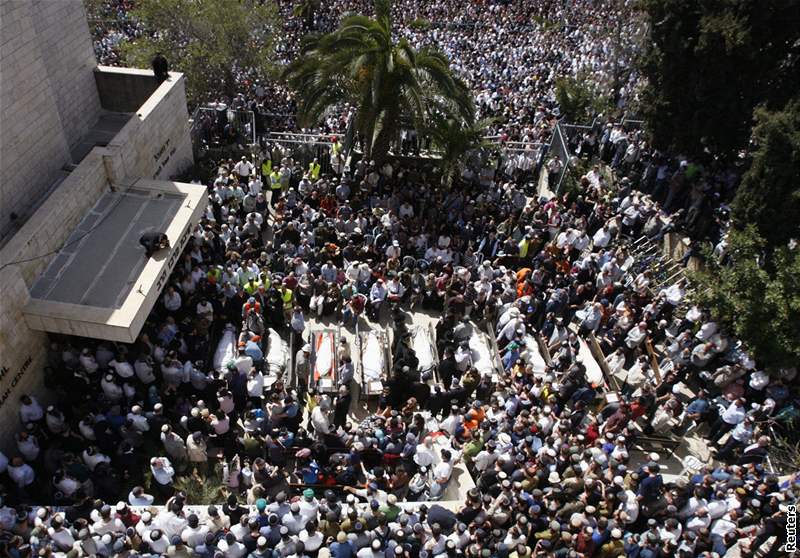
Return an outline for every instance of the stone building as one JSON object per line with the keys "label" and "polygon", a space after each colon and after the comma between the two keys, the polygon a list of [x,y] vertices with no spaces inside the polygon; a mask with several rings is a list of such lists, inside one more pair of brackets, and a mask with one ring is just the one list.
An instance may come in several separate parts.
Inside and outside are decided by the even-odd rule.
{"label": "stone building", "polygon": [[[132,341],[140,329],[192,228],[206,207],[204,187],[171,181],[193,165],[183,75],[172,72],[168,80],[158,85],[152,71],[96,66],[82,0],[5,0],[0,3],[0,284],[0,422],[10,426],[1,430],[0,447],[16,431],[18,399],[22,393],[38,393],[46,401],[42,386],[50,333],[85,336],[121,341]],[[148,259],[137,241],[142,232],[156,229],[168,234],[171,251]]]}

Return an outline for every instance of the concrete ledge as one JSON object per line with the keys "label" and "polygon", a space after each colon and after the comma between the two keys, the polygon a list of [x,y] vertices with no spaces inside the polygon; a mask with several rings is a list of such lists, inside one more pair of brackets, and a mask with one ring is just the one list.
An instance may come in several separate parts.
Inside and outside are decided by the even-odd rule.
{"label": "concrete ledge", "polygon": [[[173,182],[146,180],[142,179],[133,183],[137,191],[148,191],[158,194],[168,194],[182,200],[169,218],[165,233],[170,241],[170,249],[156,254],[145,262],[141,270],[127,286],[127,293],[117,306],[100,307],[48,298],[47,289],[41,290],[40,298],[31,298],[24,310],[25,322],[31,329],[55,333],[105,339],[128,343],[134,342],[149,313],[156,302],[183,250],[191,238],[195,226],[206,209],[207,202],[206,189],[202,186]],[[127,234],[121,223],[118,228],[113,213],[116,204],[109,214],[108,229],[121,232],[109,240],[125,248],[130,253],[131,243],[138,243],[138,232]],[[87,292],[107,264],[104,258],[99,269],[70,269],[70,273],[86,274],[72,279],[71,283],[85,284]],[[93,233],[94,229],[90,229],[72,249],[75,253],[64,254],[64,259],[68,262],[87,247],[82,244],[92,242],[91,235],[109,233]],[[45,276],[51,276],[56,283],[71,264],[65,263],[48,270],[31,291],[35,294]],[[133,250],[132,258],[144,258],[137,250]],[[110,254],[105,254],[105,258],[114,258],[117,251],[116,247]],[[117,198],[125,196],[125,192],[108,194]],[[87,215],[91,219],[97,219],[97,214]],[[129,264],[134,269],[135,260]]]}
{"label": "concrete ledge", "polygon": [[104,66],[98,66],[94,71],[95,81],[102,108],[116,112],[136,112],[139,108],[152,94],[157,89],[158,84],[152,71]]}
{"label": "concrete ledge", "polygon": [[171,84],[179,80],[184,75],[176,72],[170,72],[170,79],[159,85],[152,70],[105,66],[97,66],[94,71],[95,81],[102,108],[113,112],[137,112],[157,90],[163,87],[167,90],[171,89]]}

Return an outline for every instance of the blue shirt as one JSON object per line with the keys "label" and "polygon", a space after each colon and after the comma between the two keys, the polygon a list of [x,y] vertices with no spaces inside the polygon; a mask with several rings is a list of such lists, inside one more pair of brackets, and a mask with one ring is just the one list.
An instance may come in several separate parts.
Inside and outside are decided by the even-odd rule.
{"label": "blue shirt", "polygon": [[332,558],[353,558],[355,554],[352,544],[348,541],[344,543],[335,542],[331,544],[330,549],[331,554]]}
{"label": "blue shirt", "polygon": [[686,408],[686,413],[693,414],[702,414],[706,412],[709,408],[709,404],[707,400],[703,399],[696,399],[688,404]]}
{"label": "blue shirt", "polygon": [[263,352],[256,342],[248,341],[245,348],[245,354],[250,357],[256,362],[263,360]]}
{"label": "blue shirt", "polygon": [[663,485],[661,474],[653,476],[648,476],[642,480],[639,489],[639,494],[643,497],[646,502],[653,502],[657,500],[661,493],[661,488]]}
{"label": "blue shirt", "polygon": [[515,350],[509,350],[503,358],[503,364],[505,370],[510,370],[519,358],[520,354],[518,350],[514,349]]}

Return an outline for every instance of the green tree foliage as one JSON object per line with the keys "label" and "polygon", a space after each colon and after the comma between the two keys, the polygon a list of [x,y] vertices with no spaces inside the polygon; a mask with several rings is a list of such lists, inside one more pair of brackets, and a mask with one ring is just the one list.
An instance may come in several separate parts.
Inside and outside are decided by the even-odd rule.
{"label": "green tree foliage", "polygon": [[561,113],[565,116],[568,122],[578,124],[589,124],[597,114],[607,111],[611,106],[608,98],[599,94],[592,88],[590,79],[583,74],[576,77],[566,77],[558,78],[555,83],[556,97]]}
{"label": "green tree foliage", "polygon": [[237,82],[237,71],[253,70],[259,75],[266,77],[275,73],[274,43],[279,22],[277,11],[273,3],[253,0],[137,0],[134,16],[141,21],[149,32],[147,36],[122,45],[122,51],[128,66],[149,68],[155,52],[162,52],[170,64],[170,68],[185,73],[187,81],[187,96],[191,104],[203,102],[222,94],[232,96],[241,84]]}
{"label": "green tree foliage", "polygon": [[740,185],[732,206],[734,222],[740,224],[753,223],[767,242],[768,248],[786,245],[792,238],[800,240],[800,100],[795,100],[782,111],[770,112],[763,110],[757,112],[757,125],[754,130],[753,138],[757,146],[751,164]]}
{"label": "green tree foliage", "polygon": [[794,0],[642,0],[649,26],[648,51],[643,58],[643,72],[648,81],[642,100],[642,108],[656,147],[676,150],[696,159],[709,154],[733,158],[738,150],[746,146],[750,133],[754,107],[763,103],[769,108],[781,108],[800,86],[800,2]]}
{"label": "green tree foliage", "polygon": [[736,334],[759,361],[768,367],[796,366],[800,353],[800,249],[785,245],[771,250],[754,225],[750,225],[740,230],[733,229],[728,237],[730,265],[723,265],[715,259],[709,259],[707,269],[697,276],[700,302],[709,306],[715,318]]}
{"label": "green tree foliage", "polygon": [[292,13],[297,17],[302,18],[304,28],[308,31],[313,29],[315,17],[320,7],[320,0],[300,0],[295,6]]}
{"label": "green tree foliage", "polygon": [[739,336],[750,350],[767,366],[795,366],[800,355],[800,247],[796,246],[800,237],[800,100],[795,99],[780,111],[759,110],[753,137],[756,146],[751,165],[743,177],[732,206],[732,229],[728,237],[727,253],[730,260],[723,263],[708,257],[708,268],[698,275],[701,295],[719,321]]}
{"label": "green tree foliage", "polygon": [[490,120],[482,120],[471,124],[467,124],[457,118],[450,118],[440,115],[434,115],[429,125],[423,130],[423,134],[430,138],[434,146],[440,150],[440,169],[442,177],[442,183],[446,186],[451,186],[461,166],[466,163],[470,153],[479,149],[488,148],[489,144],[484,139]]}
{"label": "green tree foliage", "polygon": [[322,36],[307,36],[300,56],[287,69],[284,75],[298,95],[298,117],[306,126],[318,122],[329,109],[348,102],[356,107],[355,125],[364,146],[366,156],[377,161],[383,160],[399,132],[401,120],[411,122],[420,131],[433,114],[443,114],[472,125],[475,111],[473,97],[467,86],[451,72],[447,57],[439,50],[427,47],[416,50],[404,39],[394,40],[392,34],[391,6],[389,0],[375,0],[375,18],[358,15],[346,16],[336,31]]}

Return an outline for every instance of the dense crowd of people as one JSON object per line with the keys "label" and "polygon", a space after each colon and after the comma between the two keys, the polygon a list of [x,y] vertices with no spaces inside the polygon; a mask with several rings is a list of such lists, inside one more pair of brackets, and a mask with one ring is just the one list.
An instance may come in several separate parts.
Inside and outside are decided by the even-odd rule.
{"label": "dense crowd of people", "polygon": [[[273,146],[258,159],[221,160],[207,185],[209,205],[135,344],[54,337],[46,368],[47,404],[28,394],[20,397],[14,452],[0,453],[0,546],[8,556],[165,556],[302,558],[485,557],[667,558],[777,555],[787,539],[787,517],[800,493],[800,477],[775,474],[768,460],[775,429],[785,428],[798,417],[796,370],[765,370],[704,309],[692,304],[686,279],[659,277],[636,257],[635,241],[643,236],[656,242],[678,228],[715,243],[714,257],[725,257],[726,214],[714,210],[729,197],[737,178],[729,169],[707,168],[649,150],[636,129],[600,121],[567,137],[572,153],[594,163],[580,181],[581,190],[548,199],[532,197],[528,185],[538,172],[559,173],[531,147],[547,138],[558,109],[552,89],[560,76],[587,76],[622,108],[635,96],[637,75],[620,70],[639,30],[626,2],[426,2],[404,0],[393,5],[401,34],[416,44],[437,44],[475,91],[480,114],[496,118],[494,134],[532,146],[468,164],[448,189],[428,166],[357,160],[350,166],[301,161]],[[387,330],[392,358],[380,395],[366,404],[357,348],[341,335],[332,390],[322,390],[315,376],[312,329],[321,323],[353,331]],[[92,23],[101,63],[118,63],[118,41],[142,34],[127,0],[105,0],[102,11],[113,24]],[[242,95],[225,103],[278,115],[292,112],[290,92],[252,75],[242,75]],[[652,438],[679,443],[690,435],[715,448],[707,461],[687,459],[685,471],[664,468],[669,456],[648,446]],[[435,317],[435,368],[424,368],[410,331],[417,312]],[[320,2],[313,27],[330,31],[348,11],[371,12],[365,1]],[[279,51],[290,60],[306,26],[288,1],[278,3],[287,35]],[[488,331],[499,354],[487,365],[472,340]],[[324,125],[327,133],[340,132],[345,118],[335,115]],[[225,336],[235,339],[233,352],[218,358]]]}
{"label": "dense crowd of people", "polygon": [[[578,77],[593,84],[597,95],[609,97],[621,110],[638,94],[639,75],[627,64],[644,29],[641,19],[636,17],[632,2],[600,2],[585,0],[564,3],[541,0],[499,0],[476,2],[401,0],[392,3],[392,14],[398,35],[408,38],[415,46],[432,45],[440,49],[449,57],[456,72],[474,90],[479,116],[494,119],[489,133],[502,139],[535,144],[549,140],[553,118],[559,114],[555,93],[556,79],[564,77]],[[234,68],[240,82],[240,90],[234,98],[207,99],[237,109],[248,109],[257,113],[260,129],[290,130],[295,126],[293,93],[283,85],[244,68]],[[277,62],[287,64],[297,56],[304,33],[311,31],[324,32],[334,31],[343,16],[353,13],[371,14],[374,6],[370,0],[336,0],[319,3],[313,11],[313,25],[308,29],[304,16],[295,12],[297,1],[276,2],[280,20],[281,38],[276,45]],[[99,15],[92,27],[97,57],[102,64],[121,64],[119,45],[120,40],[134,40],[146,32],[130,13],[135,3],[130,0],[105,0],[99,4]],[[345,107],[338,113],[332,114],[320,127],[325,133],[344,132],[347,111]]]}
{"label": "dense crowd of people", "polygon": [[[47,407],[28,395],[21,397],[16,453],[2,459],[3,491],[0,518],[9,555],[42,555],[355,556],[720,556],[765,546],[774,556],[785,537],[786,506],[794,504],[795,476],[780,480],[765,463],[771,441],[769,428],[792,413],[794,371],[764,371],[702,310],[686,302],[686,280],[664,285],[629,262],[630,242],[641,235],[658,238],[670,230],[669,218],[651,197],[626,179],[610,184],[598,169],[584,176],[585,192],[572,198],[532,199],[503,170],[462,177],[458,188],[446,189],[423,170],[359,161],[349,173],[328,176],[277,157],[260,161],[222,161],[209,189],[209,208],[136,343],[127,345],[71,339],[53,342],[47,384],[58,397]],[[331,394],[312,386],[307,319],[363,329],[392,324],[394,365],[379,399],[364,418],[354,412],[361,384],[353,369],[354,349],[345,341],[337,349],[337,385]],[[661,454],[634,457],[649,436],[677,437],[706,431],[716,456],[687,475],[662,476]],[[436,374],[424,372],[405,331],[413,311],[436,314]],[[503,367],[478,368],[470,338],[479,328],[494,332]],[[293,342],[294,363],[275,374],[267,355],[277,347],[272,331]],[[591,333],[606,357],[610,376],[597,378],[580,345]],[[435,503],[459,491],[451,485],[456,470],[466,469],[475,483],[455,509]],[[236,328],[237,353],[218,366],[211,355],[222,330]],[[191,481],[220,484],[216,504],[196,509]],[[669,172],[671,181],[686,180],[688,166],[679,161]]]}

